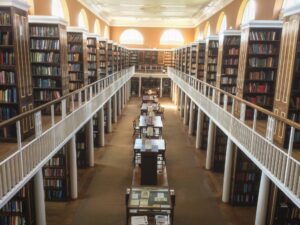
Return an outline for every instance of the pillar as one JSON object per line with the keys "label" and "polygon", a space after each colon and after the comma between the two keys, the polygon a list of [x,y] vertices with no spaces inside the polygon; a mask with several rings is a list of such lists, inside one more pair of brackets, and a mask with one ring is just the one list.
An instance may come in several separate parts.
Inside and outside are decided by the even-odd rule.
{"label": "pillar", "polygon": [[78,189],[77,170],[77,161],[76,142],[76,134],[75,136],[74,134],[69,143],[70,167],[70,191],[71,199],[77,199],[78,197]]}
{"label": "pillar", "polygon": [[201,143],[202,131],[201,126],[203,118],[203,113],[199,107],[198,109],[197,120],[197,124],[196,139],[196,149],[200,149],[201,145],[200,147]]}
{"label": "pillar", "polygon": [[99,110],[98,115],[98,123],[101,123],[99,124],[100,126],[99,134],[100,142],[100,147],[106,146],[105,145],[105,130],[104,115],[104,109],[103,107]]}
{"label": "pillar", "polygon": [[117,94],[115,94],[112,98],[113,110],[112,119],[113,123],[117,123]]}
{"label": "pillar", "polygon": [[94,167],[94,149],[93,126],[93,119],[90,119],[87,124],[86,127],[86,135],[88,136],[87,138],[88,142],[87,144],[88,150],[87,148],[88,155],[88,159],[89,165],[90,167]]}
{"label": "pillar", "polygon": [[126,102],[126,96],[125,89],[125,85],[124,85],[121,90],[122,90],[122,109],[124,109]]}
{"label": "pillar", "polygon": [[[188,131],[189,135],[192,135],[193,133],[194,117],[194,112],[193,107],[194,109],[194,104],[192,100],[190,100],[189,120],[189,127]],[[177,100],[177,97],[176,98]]]}
{"label": "pillar", "polygon": [[35,212],[36,218],[36,224],[41,225],[46,225],[46,215],[44,191],[43,175],[42,168],[36,173],[36,174],[34,177],[34,194],[35,208],[36,214]]}
{"label": "pillar", "polygon": [[269,191],[270,185],[270,181],[269,179],[263,171],[262,170],[260,185],[258,199],[257,207],[256,212],[255,225],[265,225],[266,223],[268,203]]}
{"label": "pillar", "polygon": [[112,102],[111,98],[110,98],[107,103],[108,110],[107,117],[107,129],[110,134],[112,131]]}
{"label": "pillar", "polygon": [[180,110],[181,104],[180,100],[181,98],[180,99],[181,91],[178,85],[177,87],[177,110]]}
{"label": "pillar", "polygon": [[188,125],[188,114],[187,110],[188,106],[188,97],[185,93],[184,111],[184,125]]}
{"label": "pillar", "polygon": [[180,109],[180,116],[183,117],[184,115],[184,105],[185,105],[184,101],[184,97],[185,93],[181,90],[181,93],[180,106],[181,104]]}
{"label": "pillar", "polygon": [[163,94],[163,89],[162,91],[163,87],[163,78],[160,78],[160,98],[161,98]]}
{"label": "pillar", "polygon": [[216,127],[213,121],[210,119],[209,123],[208,138],[207,150],[206,161],[206,169],[209,170],[211,169],[212,165],[211,166],[212,162],[214,140],[214,136]]}
{"label": "pillar", "polygon": [[141,77],[139,77],[139,97],[141,97],[141,91],[142,87],[140,86],[142,86]]}
{"label": "pillar", "polygon": [[230,201],[230,197],[231,179],[232,174],[233,156],[233,144],[232,140],[228,137],[227,139],[226,154],[224,171],[223,184],[222,202],[227,203]]}
{"label": "pillar", "polygon": [[121,92],[119,89],[117,93],[118,93],[118,106],[117,108],[118,116],[122,115],[121,114]]}

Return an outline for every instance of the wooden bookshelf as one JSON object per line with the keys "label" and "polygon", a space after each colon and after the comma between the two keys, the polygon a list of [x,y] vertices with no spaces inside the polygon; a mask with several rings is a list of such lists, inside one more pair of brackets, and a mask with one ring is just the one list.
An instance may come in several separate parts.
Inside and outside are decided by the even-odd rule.
{"label": "wooden bookshelf", "polygon": [[113,73],[117,72],[118,70],[119,63],[118,56],[119,52],[118,51],[118,45],[115,43],[114,42],[112,46],[113,64],[112,62],[113,66]]}
{"label": "wooden bookshelf", "polygon": [[191,71],[191,45],[187,45],[189,46],[186,46],[185,51],[185,73],[190,75]]}
{"label": "wooden bookshelf", "polygon": [[137,96],[138,96],[139,92],[139,78],[137,77],[132,77],[131,79],[131,83],[130,87],[131,85],[131,90],[130,90],[132,95]]}
{"label": "wooden bookshelf", "polygon": [[197,47],[197,43],[192,43],[190,49],[190,63],[189,61],[190,65],[189,74],[192,76],[196,76],[197,74],[197,49],[198,51]]}
{"label": "wooden bookshelf", "polygon": [[126,47],[125,49],[125,68],[129,68],[130,66],[130,52]]}
{"label": "wooden bookshelf", "polygon": [[107,76],[108,70],[108,64],[107,60],[108,56],[107,49],[107,41],[104,39],[100,39],[99,42],[99,65],[100,79],[101,79]]}
{"label": "wooden bookshelf", "polygon": [[77,160],[77,167],[80,168],[87,168],[88,166],[88,164],[87,143],[86,127],[85,126],[79,130],[76,134],[76,142]]}
{"label": "wooden bookshelf", "polygon": [[217,127],[216,130],[214,146],[213,165],[213,171],[216,172],[224,172],[225,160],[226,155],[227,137],[220,128]]}
{"label": "wooden bookshelf", "polygon": [[272,183],[271,185],[269,197],[269,202],[267,221],[266,225],[282,225],[299,224],[300,222],[300,209],[274,184]]}
{"label": "wooden bookshelf", "polygon": [[113,43],[112,41],[108,41],[107,44],[107,65],[108,75],[109,75],[113,74],[114,68],[114,63],[113,48]]}
{"label": "wooden bookshelf", "polygon": [[48,201],[65,201],[69,199],[70,195],[70,189],[69,185],[70,181],[69,172],[69,165],[68,154],[69,148],[68,150],[68,145],[66,145],[52,158],[51,158],[43,168],[44,183],[45,195],[45,200]]}
{"label": "wooden bookshelf", "polygon": [[35,216],[34,192],[34,187],[33,180],[30,180],[25,186],[21,188],[19,192],[4,206],[1,208],[0,213],[0,224],[3,225],[18,225],[22,224],[31,225],[36,225]]}
{"label": "wooden bookshelf", "polygon": [[231,204],[235,206],[256,206],[259,190],[261,172],[259,168],[239,149],[235,147],[234,154],[233,173],[232,177],[231,192]]}
{"label": "wooden bookshelf", "polygon": [[129,50],[129,65],[132,66],[136,66],[138,63],[138,51],[136,50]]}
{"label": "wooden bookshelf", "polygon": [[163,92],[162,93],[163,97],[168,97],[170,96],[171,88],[171,79],[169,78],[164,78],[162,79],[163,85],[162,83],[163,88]]}
{"label": "wooden bookshelf", "polygon": [[205,81],[209,84],[216,86],[217,65],[218,56],[219,40],[217,36],[209,36],[206,40],[205,62],[204,77],[204,81]]}
{"label": "wooden bookshelf", "polygon": [[180,66],[179,61],[179,49],[176,49],[175,52],[175,63],[174,61],[175,65],[175,69],[178,70],[179,70],[179,64]]}
{"label": "wooden bookshelf", "polygon": [[197,44],[197,57],[196,55],[197,63],[197,77],[198,79],[203,81],[204,79],[204,74],[205,62],[205,58],[206,42],[204,41],[199,41]]}
{"label": "wooden bookshelf", "polygon": [[201,145],[201,150],[207,151],[208,137],[209,121],[209,117],[206,115],[204,115],[202,122],[202,124],[200,125],[202,129],[201,136],[201,142],[200,147]]}
{"label": "wooden bookshelf", "polygon": [[[33,84],[34,104],[37,107],[69,93],[69,88],[67,54],[67,30],[66,32],[67,22],[60,18],[49,16],[29,16],[30,46],[31,64]],[[61,111],[58,107],[57,112]]]}
{"label": "wooden bookshelf", "polygon": [[186,73],[187,65],[186,67],[187,61],[187,53],[186,55],[187,50],[186,46],[184,47],[183,47],[181,52],[182,64],[182,72]]}
{"label": "wooden bookshelf", "polygon": [[[252,21],[242,26],[242,38],[238,74],[239,74],[237,86],[237,96],[272,111],[273,106],[277,74],[281,35],[282,29],[282,21]],[[252,119],[254,111],[251,109],[246,109],[246,119]],[[258,113],[258,119],[267,119],[264,115]]]}
{"label": "wooden bookshelf", "polygon": [[[29,48],[29,37],[28,16],[27,12],[29,7],[26,2],[22,3],[18,1],[2,1],[0,4],[0,32],[1,36],[0,41],[0,113],[0,121],[4,121],[29,110],[33,109],[33,97],[31,71]],[[32,116],[21,120],[21,135],[23,139],[33,134],[34,126]],[[7,141],[16,141],[16,129],[15,125],[10,125],[0,130],[0,140]]]}
{"label": "wooden bookshelf", "polygon": [[173,63],[172,57],[173,59],[173,51],[163,51],[163,61],[164,69],[167,70],[167,67],[172,67],[173,65],[172,61]]}
{"label": "wooden bookshelf", "polygon": [[100,68],[99,50],[100,46],[99,47],[99,42],[100,36],[99,36],[96,34],[89,34],[87,38],[87,42],[88,60],[88,83],[90,84],[100,79],[100,71],[99,66]]}
{"label": "wooden bookshelf", "polygon": [[216,86],[229,93],[235,95],[236,91],[238,72],[239,58],[239,54],[241,38],[241,32],[234,30],[226,30],[220,34],[219,46],[217,74],[217,81]]}
{"label": "wooden bookshelf", "polygon": [[[279,57],[278,73],[274,103],[273,112],[279,116],[291,119],[299,123],[300,121],[300,108],[299,102],[300,96],[299,92],[300,64],[300,19],[300,7],[285,8],[282,36],[281,41],[281,49]],[[281,123],[279,123],[275,132],[275,140],[286,148],[288,147],[290,128]],[[294,148],[299,149],[300,147],[300,132],[296,129],[294,141]],[[290,32],[291,29],[294,32]]]}
{"label": "wooden bookshelf", "polygon": [[68,53],[69,75],[69,91],[72,92],[83,87],[88,84],[88,69],[87,34],[87,30],[77,27],[67,27]]}

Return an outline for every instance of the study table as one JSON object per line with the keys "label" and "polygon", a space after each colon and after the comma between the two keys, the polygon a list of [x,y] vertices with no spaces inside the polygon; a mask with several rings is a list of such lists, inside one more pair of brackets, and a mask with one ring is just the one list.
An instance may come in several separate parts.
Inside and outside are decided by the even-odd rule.
{"label": "study table", "polygon": [[154,103],[157,103],[158,101],[158,97],[154,95],[145,95],[143,96],[142,97],[142,102],[145,103],[152,103],[150,102]]}
{"label": "study table", "polygon": [[141,107],[141,115],[146,114],[147,114],[152,111],[155,113],[157,113],[158,112],[160,108],[158,104],[156,103],[143,103]]}
{"label": "study table", "polygon": [[[147,186],[143,186],[139,187],[132,187],[127,189],[126,194],[126,224],[131,224],[131,217],[136,216],[146,216],[151,221],[155,221],[155,216],[159,215],[163,215],[169,217],[170,223],[168,224],[173,225],[174,212],[175,200],[175,191],[167,187],[161,187],[157,186],[153,187]],[[152,224],[157,224],[153,222]]]}
{"label": "study table", "polygon": [[144,135],[149,138],[161,138],[162,134],[163,123],[162,122],[161,116],[149,116],[141,115],[139,119],[139,124],[138,124],[140,131],[141,138]]}

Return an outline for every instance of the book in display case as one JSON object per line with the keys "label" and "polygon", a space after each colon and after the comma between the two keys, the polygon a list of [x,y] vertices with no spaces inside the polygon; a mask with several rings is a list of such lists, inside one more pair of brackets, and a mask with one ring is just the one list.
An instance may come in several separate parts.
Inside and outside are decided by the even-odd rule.
{"label": "book in display case", "polygon": [[[33,87],[31,75],[31,69],[29,47],[29,35],[28,14],[27,12],[29,7],[26,2],[8,0],[0,2],[0,121],[5,121],[15,116],[30,110],[34,108],[33,99]],[[0,140],[5,141],[10,141],[15,142],[17,134],[15,125],[10,125],[1,129],[0,130]],[[21,120],[21,135],[23,139],[33,134],[34,126],[33,117],[28,117]]]}
{"label": "book in display case", "polygon": [[83,28],[77,27],[67,27],[67,32],[68,54],[69,76],[69,91],[72,92],[83,87],[88,84],[88,59],[87,36],[87,30]]}
{"label": "book in display case", "polygon": [[[259,106],[271,111],[273,110],[273,106],[278,68],[278,63],[281,40],[282,26],[283,25],[282,21],[252,21],[242,26],[241,44],[240,51],[237,90],[237,96],[243,98],[248,101]],[[254,114],[254,109],[246,109],[246,119],[252,119]],[[257,118],[262,120],[267,119],[265,115],[258,113]]]}
{"label": "book in display case", "polygon": [[[30,53],[32,74],[34,102],[35,107],[39,106],[68,94],[69,90],[68,68],[67,53],[67,33],[66,29],[67,25],[66,21],[60,18],[51,16],[29,16],[30,47]],[[59,108],[54,109],[59,112]],[[50,113],[50,109],[49,111],[44,113]]]}

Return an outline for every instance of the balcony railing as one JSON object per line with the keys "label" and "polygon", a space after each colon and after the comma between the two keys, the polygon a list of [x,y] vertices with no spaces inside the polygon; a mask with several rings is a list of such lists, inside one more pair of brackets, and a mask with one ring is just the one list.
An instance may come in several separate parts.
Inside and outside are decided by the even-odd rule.
{"label": "balcony railing", "polygon": [[[271,179],[299,208],[300,206],[300,165],[299,160],[300,153],[293,149],[294,139],[295,132],[300,132],[300,125],[290,120],[280,117],[273,113],[256,105],[237,97],[186,74],[172,68],[168,68],[168,75],[192,100],[230,139]],[[284,127],[290,130],[286,148],[282,147],[282,142],[277,142],[277,136],[284,135],[278,131],[284,131]]]}
{"label": "balcony railing", "polygon": [[[97,111],[102,108],[105,103],[134,75],[134,66],[111,75],[67,95],[8,120],[0,124],[0,129],[10,126],[15,126],[17,130],[17,144],[0,144],[0,148],[10,146],[12,146],[6,157],[0,161],[0,208],[40,169],[46,164],[49,159],[55,155],[86,122],[90,120]],[[21,122],[27,118],[34,118],[35,130],[35,136],[27,140],[22,140],[21,133]],[[44,116],[45,112],[49,112],[49,116]]]}

